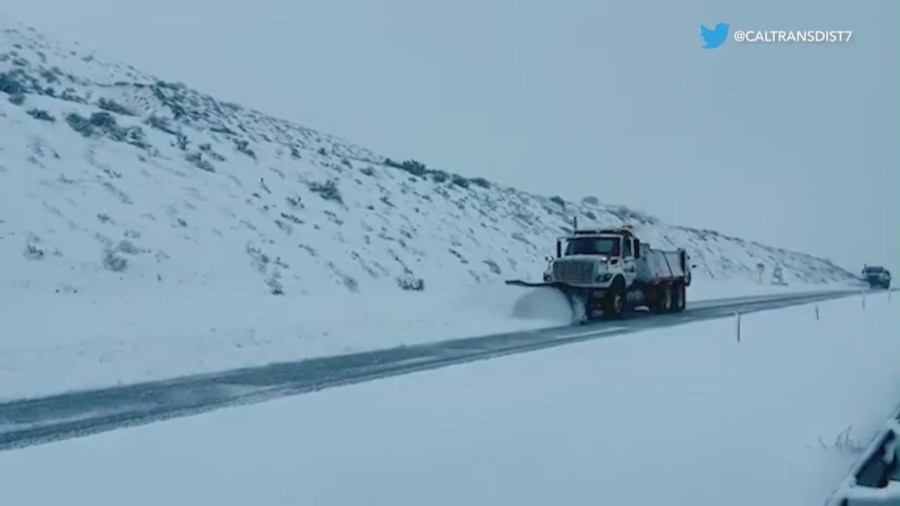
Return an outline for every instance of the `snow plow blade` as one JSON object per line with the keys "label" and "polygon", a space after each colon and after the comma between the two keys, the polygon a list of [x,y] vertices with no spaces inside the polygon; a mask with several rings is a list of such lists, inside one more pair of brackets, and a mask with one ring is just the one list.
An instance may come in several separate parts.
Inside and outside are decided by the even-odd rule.
{"label": "snow plow blade", "polygon": [[548,287],[555,288],[567,294],[578,295],[582,294],[586,289],[583,287],[573,285],[563,282],[530,282],[519,280],[508,280],[504,282],[508,285],[537,288],[538,287]]}
{"label": "snow plow blade", "polygon": [[563,282],[530,282],[519,280],[506,280],[505,284],[513,286],[518,286],[530,288],[540,288],[544,287],[553,288],[562,293],[568,301],[573,314],[573,321],[584,323],[587,319],[585,310],[587,299],[587,290],[583,287],[573,285]]}
{"label": "snow plow blade", "polygon": [[563,282],[530,282],[519,280],[508,280],[504,282],[508,285],[537,288],[538,287],[550,287],[558,289],[568,294],[579,294],[585,291],[586,288]]}
{"label": "snow plow blade", "polygon": [[520,280],[508,280],[504,282],[509,285],[528,287],[535,287],[556,286],[565,283],[553,282],[528,282]]}

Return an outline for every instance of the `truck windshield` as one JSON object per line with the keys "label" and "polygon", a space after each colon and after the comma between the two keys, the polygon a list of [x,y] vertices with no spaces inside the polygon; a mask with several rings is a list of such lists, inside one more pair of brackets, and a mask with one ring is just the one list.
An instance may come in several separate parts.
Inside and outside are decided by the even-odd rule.
{"label": "truck windshield", "polygon": [[565,256],[574,255],[620,255],[620,238],[616,237],[582,237],[568,240],[565,252]]}

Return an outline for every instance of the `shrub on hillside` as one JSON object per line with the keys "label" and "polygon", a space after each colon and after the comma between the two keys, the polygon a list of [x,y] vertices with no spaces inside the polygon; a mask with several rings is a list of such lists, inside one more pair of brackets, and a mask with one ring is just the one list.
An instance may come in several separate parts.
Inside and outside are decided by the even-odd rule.
{"label": "shrub on hillside", "polygon": [[118,126],[114,117],[110,113],[106,112],[97,112],[92,114],[89,120],[92,125],[99,128],[106,130],[111,130],[117,128]]}
{"label": "shrub on hillside", "polygon": [[425,285],[423,278],[417,278],[410,274],[406,274],[397,278],[397,283],[400,288],[405,291],[424,291]]}
{"label": "shrub on hillside", "polygon": [[351,292],[355,293],[359,291],[359,285],[358,281],[354,278],[346,275],[341,275],[341,283],[345,288]]}
{"label": "shrub on hillside", "polygon": [[311,182],[308,185],[309,190],[317,194],[323,199],[337,202],[343,205],[344,203],[340,192],[335,181],[334,180],[330,180],[323,183]]}
{"label": "shrub on hillside", "polygon": [[451,177],[451,182],[452,184],[462,188],[468,188],[470,183],[468,179],[462,176],[454,173]]}
{"label": "shrub on hillside", "polygon": [[94,133],[94,127],[90,121],[90,120],[76,113],[70,113],[65,116],[66,123],[74,130],[84,136],[87,137]]}
{"label": "shrub on hillside", "polygon": [[298,208],[303,210],[305,206],[303,205],[301,197],[297,196],[289,196],[285,198],[287,202],[290,207],[296,209]]}
{"label": "shrub on hillside", "polygon": [[84,104],[86,103],[86,100],[79,96],[75,90],[71,88],[66,88],[62,93],[59,98],[66,101]]}
{"label": "shrub on hillside", "polygon": [[26,249],[24,255],[26,259],[33,260],[42,260],[45,256],[45,252],[36,246],[32,244],[27,244]]}
{"label": "shrub on hillside", "polygon": [[45,69],[40,71],[40,75],[49,83],[55,83],[59,82],[59,77],[63,75],[62,71],[57,67],[52,68],[54,69]]}
{"label": "shrub on hillside", "polygon": [[6,72],[0,72],[0,91],[4,92],[10,95],[24,94],[28,91],[28,87],[20,78],[20,74],[14,72],[10,73]]}
{"label": "shrub on hillside", "polygon": [[149,147],[146,141],[146,138],[143,130],[137,126],[131,126],[119,130],[118,132],[121,136],[114,138],[114,139],[145,149]]}
{"label": "shrub on hillside", "polygon": [[412,159],[399,163],[396,167],[414,176],[420,177],[424,177],[428,170],[426,166],[422,163]]}
{"label": "shrub on hillside", "polygon": [[498,264],[492,260],[490,259],[484,261],[484,262],[488,267],[493,274],[497,274],[497,275],[501,274],[501,270]]}
{"label": "shrub on hillside", "polygon": [[76,113],[68,113],[65,118],[67,122],[72,128],[86,137],[88,137],[96,133],[103,133],[113,140],[119,142],[124,142],[142,148],[148,148],[143,130],[137,126],[122,127],[117,124],[115,118],[109,113],[104,111],[92,114],[90,118],[85,118]]}
{"label": "shrub on hillside", "polygon": [[173,135],[177,135],[178,133],[175,129],[171,127],[169,118],[154,115],[150,115],[145,121],[149,126],[156,129]]}
{"label": "shrub on hillside", "polygon": [[31,109],[26,112],[34,118],[39,120],[51,122],[55,122],[55,118],[50,115],[47,111],[38,109]]}
{"label": "shrub on hillside", "polygon": [[108,248],[104,253],[103,262],[103,268],[112,272],[124,272],[127,268],[128,262],[126,258],[119,256],[117,252]]}
{"label": "shrub on hillside", "polygon": [[100,98],[97,104],[100,108],[114,113],[131,116],[136,115],[133,111],[111,99]]}
{"label": "shrub on hillside", "polygon": [[202,153],[198,152],[190,153],[185,156],[185,159],[196,167],[200,169],[205,171],[215,173],[215,167],[207,160],[203,158]]}
{"label": "shrub on hillside", "polygon": [[122,240],[117,244],[116,250],[125,254],[136,255],[140,253],[141,251],[134,243],[129,240]]}
{"label": "shrub on hillside", "polygon": [[249,142],[245,140],[241,139],[235,139],[234,142],[235,148],[240,152],[250,157],[251,158],[256,159],[255,153],[249,146]]}
{"label": "shrub on hillside", "polygon": [[480,177],[470,179],[471,183],[483,188],[490,188],[490,182],[485,179]]}
{"label": "shrub on hillside", "polygon": [[438,183],[445,182],[451,178],[448,173],[444,171],[439,170],[431,171],[431,176],[434,181]]}
{"label": "shrub on hillside", "polygon": [[280,280],[281,276],[280,271],[276,270],[265,280],[265,282],[269,289],[269,293],[273,295],[284,295],[284,289],[282,284]]}

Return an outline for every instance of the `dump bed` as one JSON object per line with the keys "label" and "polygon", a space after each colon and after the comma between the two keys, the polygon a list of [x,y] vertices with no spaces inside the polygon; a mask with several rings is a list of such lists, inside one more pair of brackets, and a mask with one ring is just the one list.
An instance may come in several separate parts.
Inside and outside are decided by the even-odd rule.
{"label": "dump bed", "polygon": [[684,250],[663,250],[651,248],[645,242],[641,246],[643,252],[637,262],[637,278],[642,281],[651,284],[665,281],[669,281],[686,278],[687,277],[686,266],[686,254]]}

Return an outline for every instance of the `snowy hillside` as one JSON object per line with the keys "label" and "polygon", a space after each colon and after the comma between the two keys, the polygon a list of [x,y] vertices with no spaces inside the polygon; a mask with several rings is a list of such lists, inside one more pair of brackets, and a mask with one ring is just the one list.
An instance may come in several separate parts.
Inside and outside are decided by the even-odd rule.
{"label": "snowy hillside", "polygon": [[[575,214],[582,224],[634,225],[640,235],[655,246],[688,248],[695,264],[696,290],[711,280],[738,280],[756,284],[758,263],[765,265],[765,285],[778,265],[788,286],[852,281],[853,275],[827,260],[725,236],[712,231],[668,225],[652,217],[588,197],[579,202],[529,194],[478,178],[469,179],[409,162],[398,163],[337,138],[205,95],[184,85],[164,81],[55,42],[32,29],[7,23],[0,37],[0,247],[4,321],[0,373],[8,373],[4,394],[29,391],[50,370],[59,378],[49,389],[70,387],[73,375],[90,385],[130,378],[145,378],[310,355],[309,342],[286,341],[272,347],[270,340],[341,334],[315,354],[356,350],[348,335],[393,345],[405,342],[398,329],[410,329],[409,313],[435,338],[508,329],[510,324],[488,319],[508,317],[496,310],[498,281],[510,278],[538,279],[557,236],[568,230]],[[463,289],[474,296],[476,308],[488,314],[473,331],[473,315],[434,295]],[[369,317],[389,305],[408,316],[376,324],[388,341],[373,339],[375,325]],[[231,360],[195,360],[190,357],[222,355],[224,347],[235,351]],[[87,372],[65,372],[85,360],[102,364]],[[128,355],[142,362],[138,368],[119,358]],[[249,349],[266,350],[253,359]]]}
{"label": "snowy hillside", "polygon": [[528,194],[478,179],[472,180],[410,164],[404,169],[390,166],[382,156],[328,135],[209,97],[183,85],[164,82],[126,66],[104,63],[93,56],[55,44],[31,29],[6,29],[2,36],[2,145],[4,286],[28,284],[38,290],[84,290],[125,282],[205,285],[226,282],[276,293],[314,293],[333,286],[350,291],[365,290],[381,281],[393,286],[437,285],[451,281],[482,281],[539,275],[556,236],[570,228],[571,215],[606,225],[633,223],[653,244],[687,247],[698,265],[698,276],[756,278],[756,263],[765,263],[768,273],[780,263],[787,283],[836,281],[851,275],[825,260],[742,241],[712,232],[666,225],[653,218],[622,208],[607,207],[590,197],[578,203]]}

